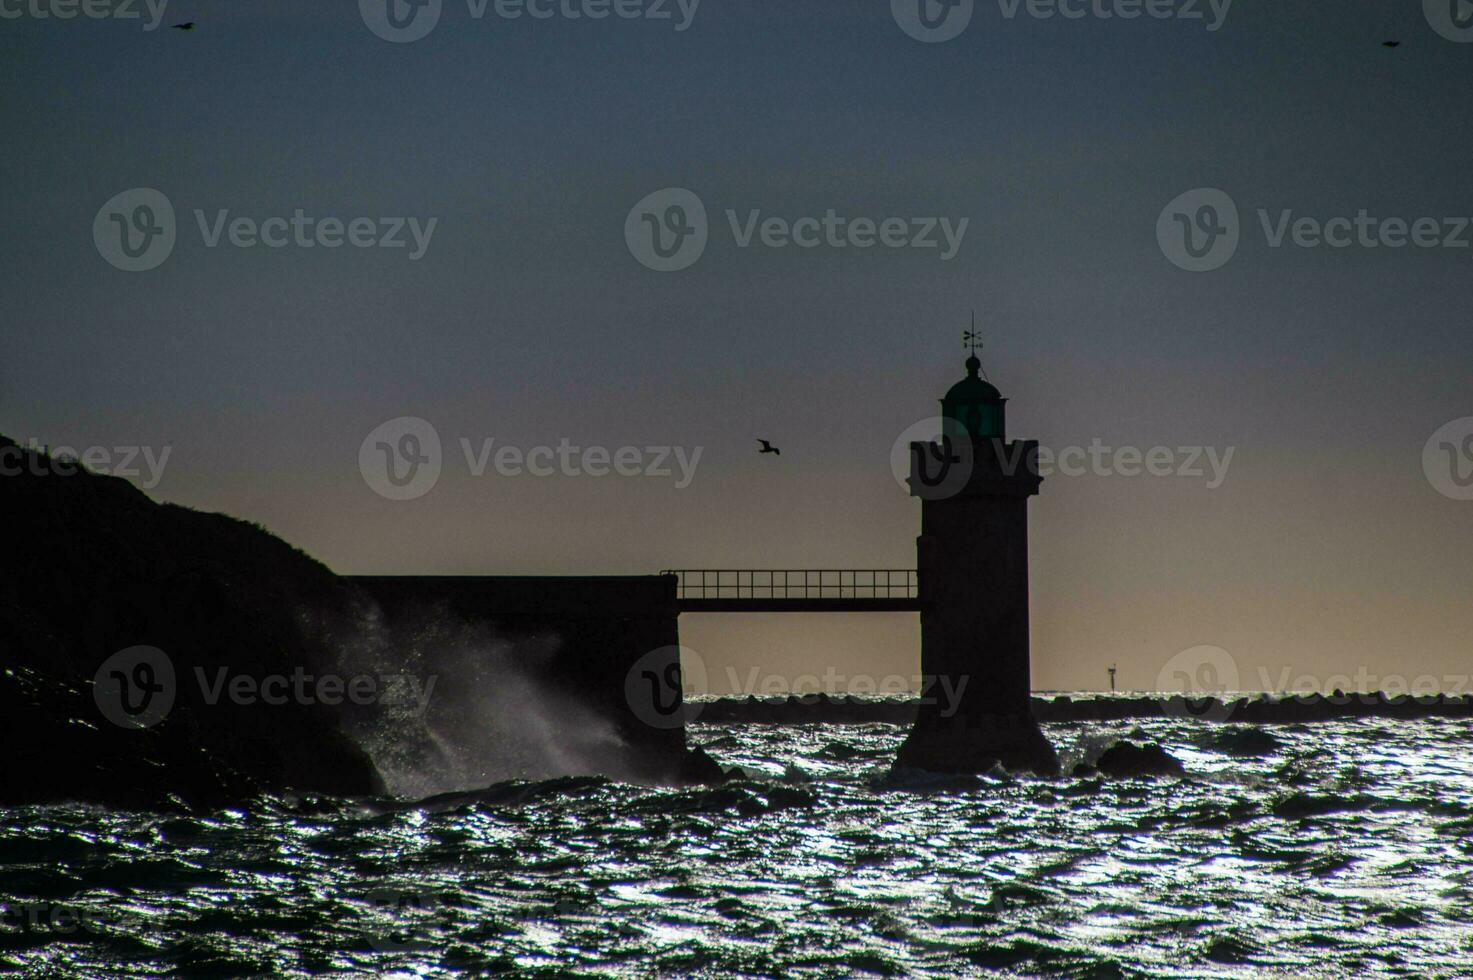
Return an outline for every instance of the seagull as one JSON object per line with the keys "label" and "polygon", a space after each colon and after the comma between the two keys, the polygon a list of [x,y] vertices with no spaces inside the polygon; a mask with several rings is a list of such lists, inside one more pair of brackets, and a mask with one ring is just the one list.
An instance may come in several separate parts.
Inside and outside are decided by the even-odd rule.
{"label": "seagull", "polygon": [[768,440],[759,438],[758,441],[762,447],[759,451],[759,454],[764,454],[771,453],[781,455],[780,449],[771,445]]}
{"label": "seagull", "polygon": [[1382,42],[1382,46],[1388,48],[1395,48],[1399,46],[1400,42],[1393,40],[1391,41],[1386,41]]}
{"label": "seagull", "polygon": [[193,30],[195,25],[193,21],[172,25],[170,29],[174,29],[186,31]]}

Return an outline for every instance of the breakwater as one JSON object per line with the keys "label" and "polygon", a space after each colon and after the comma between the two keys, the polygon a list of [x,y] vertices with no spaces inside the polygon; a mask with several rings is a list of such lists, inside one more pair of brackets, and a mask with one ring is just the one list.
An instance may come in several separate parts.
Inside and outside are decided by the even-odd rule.
{"label": "breakwater", "polygon": [[[1231,723],[1300,723],[1357,717],[1416,718],[1436,717],[1473,718],[1473,694],[1404,695],[1335,692],[1296,695],[1247,694],[1229,699],[1175,695],[1063,695],[1031,698],[1033,715],[1041,722],[1105,721],[1144,718],[1178,718]],[[686,723],[823,724],[911,723],[920,707],[920,698],[884,698],[818,694],[793,695],[773,697],[733,697],[687,700]]]}

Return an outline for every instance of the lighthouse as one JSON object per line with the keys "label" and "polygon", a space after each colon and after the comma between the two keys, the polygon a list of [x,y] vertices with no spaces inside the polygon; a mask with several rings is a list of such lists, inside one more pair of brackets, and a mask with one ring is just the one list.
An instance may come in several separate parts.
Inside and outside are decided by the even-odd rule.
{"label": "lighthouse", "polygon": [[910,443],[910,494],[921,499],[921,532],[916,544],[921,621],[923,691],[918,715],[896,758],[896,766],[956,773],[981,773],[1000,763],[1009,770],[1027,769],[1051,775],[1059,770],[1056,754],[1031,713],[1027,504],[1040,490],[1037,441],[1006,439],[1006,397],[983,375],[976,332],[967,331],[966,375],[941,398],[941,436],[934,441]]}

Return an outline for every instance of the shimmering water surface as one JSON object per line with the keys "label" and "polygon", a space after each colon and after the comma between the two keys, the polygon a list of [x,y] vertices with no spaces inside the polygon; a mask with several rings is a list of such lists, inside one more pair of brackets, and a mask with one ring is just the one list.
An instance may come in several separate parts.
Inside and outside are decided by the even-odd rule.
{"label": "shimmering water surface", "polygon": [[0,930],[0,968],[38,976],[510,975],[535,976],[941,976],[1200,977],[1473,977],[1473,739],[1463,722],[1360,720],[1255,729],[1156,719],[1151,722],[1047,726],[1067,765],[1123,735],[1159,741],[1188,766],[1183,780],[1013,779],[878,785],[903,731],[899,726],[693,727],[691,736],[725,764],[745,766],[754,778],[713,788],[654,789],[585,778],[505,785],[426,807],[279,799],[200,818],[69,807],[9,809],[0,841],[0,890],[7,914]]}

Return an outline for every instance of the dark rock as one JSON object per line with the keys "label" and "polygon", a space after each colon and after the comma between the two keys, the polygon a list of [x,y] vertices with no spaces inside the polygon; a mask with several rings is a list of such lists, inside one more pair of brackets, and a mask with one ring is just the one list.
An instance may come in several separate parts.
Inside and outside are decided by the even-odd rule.
{"label": "dark rock", "polygon": [[1110,746],[1095,762],[1096,768],[1103,774],[1118,778],[1126,778],[1142,776],[1181,776],[1185,774],[1184,766],[1158,745],[1152,743],[1140,746],[1128,741],[1121,741]]}
{"label": "dark rock", "polygon": [[693,748],[687,754],[678,781],[689,784],[715,783],[734,778],[746,778],[743,772],[738,766],[725,770],[707,753],[701,748]]}
{"label": "dark rock", "polygon": [[[346,731],[364,715],[358,707],[335,708],[290,697],[281,705],[244,704],[224,693],[212,699],[202,688],[226,670],[232,675],[317,675],[334,662],[332,633],[357,619],[356,597],[327,568],[256,526],[233,518],[154,502],[124,480],[76,469],[62,474],[50,457],[0,437],[0,448],[21,457],[0,480],[0,512],[7,516],[6,557],[0,571],[0,712],[12,734],[0,759],[0,802],[11,804],[74,800],[166,807],[222,804],[260,794],[293,791],[355,795],[379,792],[383,787],[371,760]],[[123,727],[107,719],[94,699],[93,678],[110,656],[135,645],[159,648],[172,664],[174,704],[152,727]]]}
{"label": "dark rock", "polygon": [[1255,757],[1273,754],[1282,747],[1282,743],[1272,734],[1260,728],[1249,726],[1233,726],[1217,734],[1210,743],[1214,749],[1235,757]]}
{"label": "dark rock", "polygon": [[1295,792],[1276,802],[1271,808],[1274,815],[1288,819],[1298,819],[1319,816],[1340,811],[1358,809],[1356,802],[1338,797],[1324,796],[1303,792]]}

